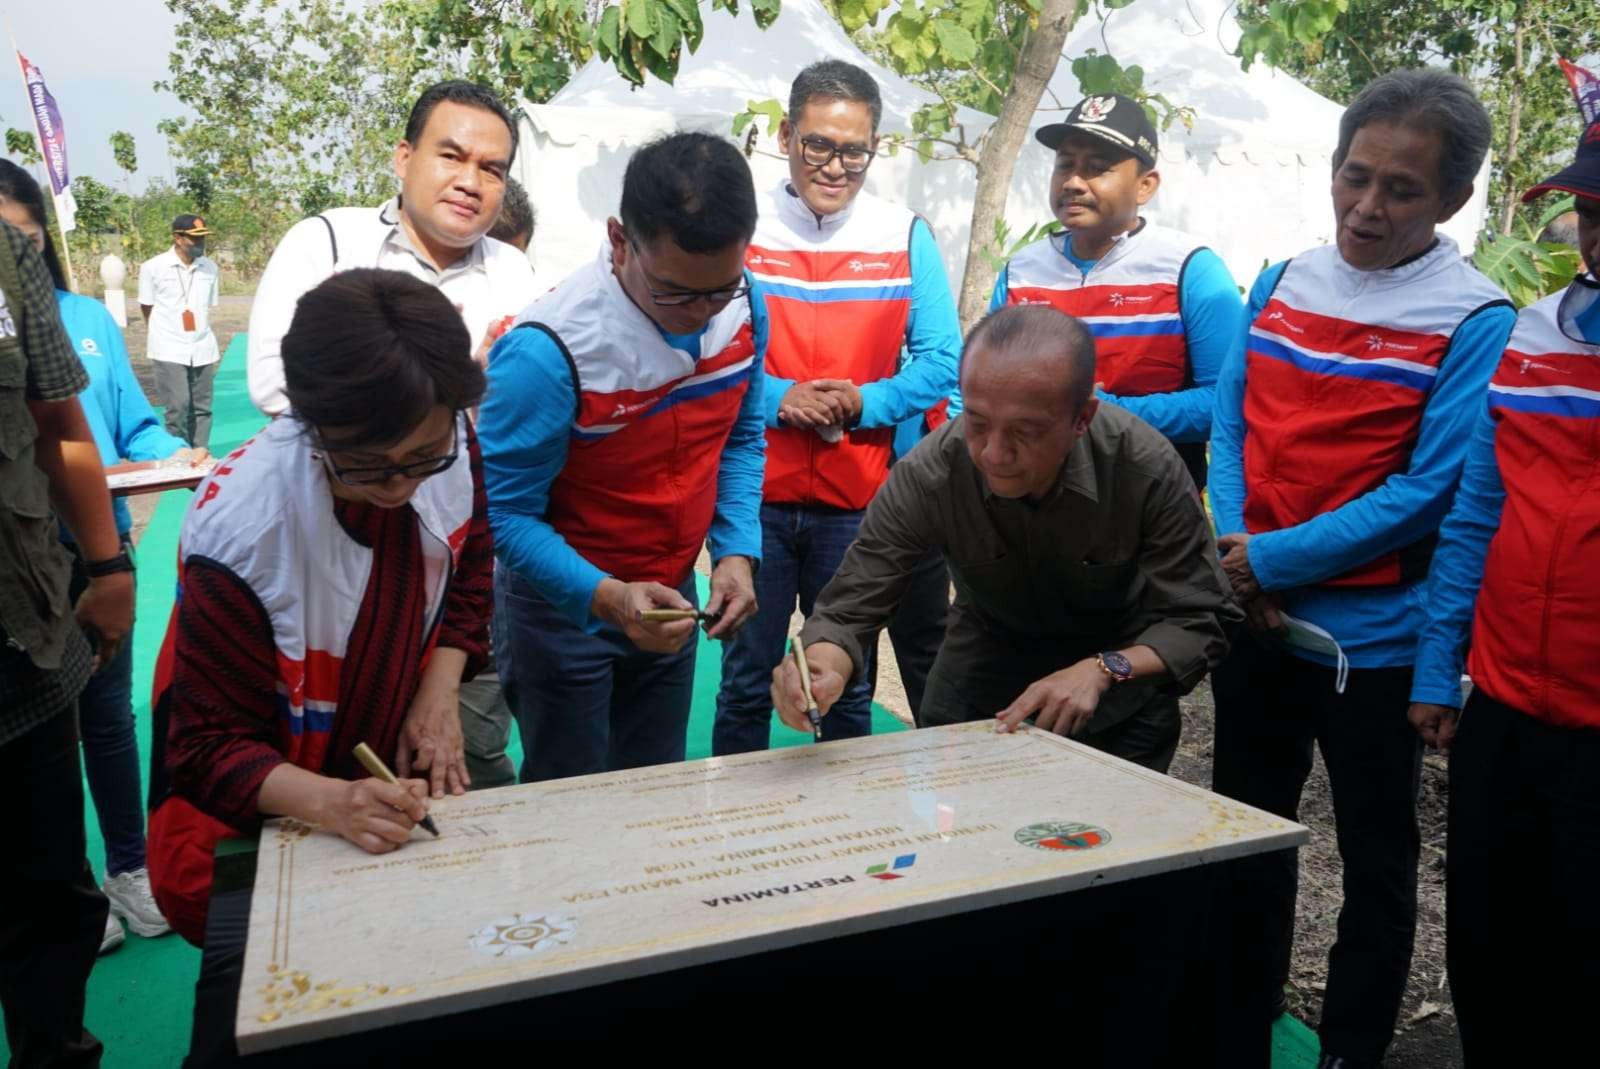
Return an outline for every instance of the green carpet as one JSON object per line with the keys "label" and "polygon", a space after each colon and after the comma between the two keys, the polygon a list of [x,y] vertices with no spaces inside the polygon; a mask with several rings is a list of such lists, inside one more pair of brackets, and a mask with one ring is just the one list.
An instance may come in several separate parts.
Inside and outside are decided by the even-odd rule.
{"label": "green carpet", "polygon": [[[104,1065],[113,1069],[164,1069],[177,1066],[187,1050],[194,984],[200,953],[174,934],[150,941],[130,934],[122,947],[98,959],[88,987],[87,1025],[106,1045]],[[154,665],[173,603],[178,532],[191,494],[187,490],[164,493],[138,545],[139,580],[133,682],[134,705],[142,768],[147,764],[150,726],[149,699]],[[263,420],[249,401],[245,379],[245,334],[237,334],[225,354],[215,382],[212,452],[221,455],[231,450],[260,428]],[[687,744],[689,759],[708,757],[715,698],[720,676],[720,650],[702,635]],[[1274,1069],[1311,1069],[1317,1058],[1316,1037],[1295,1019],[1284,1017],[1274,1029]],[[103,875],[104,847],[86,790],[88,853],[97,875]],[[773,723],[771,746],[803,745],[810,736]],[[873,705],[873,731],[879,733],[903,730],[903,726],[881,707]],[[0,1035],[0,1064],[9,1060],[9,1051]],[[511,756],[520,763],[520,741],[513,737]]]}

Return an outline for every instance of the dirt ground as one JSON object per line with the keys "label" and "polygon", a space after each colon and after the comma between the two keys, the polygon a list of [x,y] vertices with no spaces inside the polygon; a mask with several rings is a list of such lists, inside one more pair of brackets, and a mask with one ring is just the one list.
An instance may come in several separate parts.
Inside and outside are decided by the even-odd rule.
{"label": "dirt ground", "polygon": [[[1386,1063],[1389,1069],[1459,1069],[1462,1062],[1445,974],[1444,871],[1446,768],[1443,757],[1431,754],[1425,759],[1419,813],[1423,849],[1419,877],[1419,924],[1410,979],[1395,1038]],[[1314,1028],[1319,1015],[1326,974],[1326,956],[1333,939],[1341,893],[1341,866],[1336,847],[1328,782],[1319,757],[1304,794],[1300,818],[1312,831],[1312,842],[1300,852],[1300,888],[1289,1000],[1291,1012]],[[1184,735],[1170,773],[1175,777],[1202,786],[1210,785],[1214,710],[1208,682],[1184,700]],[[894,657],[885,637],[881,648],[878,702],[909,723],[909,714]],[[211,316],[223,352],[235,333],[247,329],[249,297],[224,297]],[[130,303],[126,339],[136,373],[150,393],[150,368],[144,356],[145,333],[136,304]],[[155,498],[133,498],[136,538],[147,519]]]}

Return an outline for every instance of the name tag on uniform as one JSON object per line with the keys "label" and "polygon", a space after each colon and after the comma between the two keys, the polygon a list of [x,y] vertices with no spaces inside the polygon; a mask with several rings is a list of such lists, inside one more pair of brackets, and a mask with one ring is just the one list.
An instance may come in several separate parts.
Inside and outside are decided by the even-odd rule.
{"label": "name tag on uniform", "polygon": [[193,310],[185,308],[182,312],[182,323],[183,329],[187,332],[193,332],[197,329],[195,316]]}

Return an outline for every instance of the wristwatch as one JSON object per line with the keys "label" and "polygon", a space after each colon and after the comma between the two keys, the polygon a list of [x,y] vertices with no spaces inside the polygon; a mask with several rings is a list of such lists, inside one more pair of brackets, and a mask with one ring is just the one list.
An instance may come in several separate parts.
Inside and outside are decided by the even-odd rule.
{"label": "wristwatch", "polygon": [[1112,680],[1113,684],[1131,681],[1133,677],[1133,667],[1129,659],[1121,653],[1115,652],[1103,652],[1097,655],[1096,660],[1099,668]]}
{"label": "wristwatch", "polygon": [[125,547],[115,556],[99,561],[85,561],[85,572],[90,579],[100,578],[121,572],[131,573],[135,571],[134,561]]}

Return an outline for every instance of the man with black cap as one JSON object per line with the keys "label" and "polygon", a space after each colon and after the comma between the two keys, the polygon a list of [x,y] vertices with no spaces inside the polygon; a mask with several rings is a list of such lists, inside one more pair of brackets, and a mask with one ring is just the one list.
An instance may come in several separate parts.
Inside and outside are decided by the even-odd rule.
{"label": "man with black cap", "polygon": [[[1600,646],[1600,575],[1593,566],[1600,537],[1600,486],[1594,481],[1600,421],[1600,120],[1587,127],[1572,165],[1526,193],[1525,201],[1555,190],[1575,195],[1579,246],[1588,271],[1563,291],[1523,309],[1489,386],[1488,402],[1477,421],[1460,483],[1432,562],[1409,717],[1424,741],[1450,751],[1447,875],[1448,971],[1467,1065],[1560,1065],[1586,1038],[1590,1000],[1600,985],[1600,919],[1591,902],[1600,874]],[[1463,713],[1459,680],[1467,648],[1473,690]],[[1508,863],[1504,846],[1513,842],[1516,858]]]}
{"label": "man with black cap", "polygon": [[1081,320],[1096,339],[1096,379],[1103,397],[1148,422],[1176,445],[1198,486],[1203,486],[1215,379],[1242,326],[1243,306],[1236,283],[1222,260],[1195,237],[1142,219],[1139,211],[1155,196],[1162,179],[1157,169],[1158,134],[1142,106],[1128,97],[1114,94],[1088,97],[1074,107],[1065,121],[1039,128],[1035,138],[1057,154],[1049,202],[1064,231],[1025,248],[1003,268],[996,283],[990,309],[1008,304],[1045,303]]}
{"label": "man with black cap", "polygon": [[165,406],[167,431],[198,448],[206,448],[211,426],[213,381],[221,353],[209,323],[209,309],[219,302],[219,272],[216,263],[205,256],[206,237],[212,232],[199,215],[181,213],[172,221],[173,247],[141,264],[139,275],[139,301],[148,330],[147,355],[154,365],[157,399]]}

